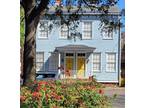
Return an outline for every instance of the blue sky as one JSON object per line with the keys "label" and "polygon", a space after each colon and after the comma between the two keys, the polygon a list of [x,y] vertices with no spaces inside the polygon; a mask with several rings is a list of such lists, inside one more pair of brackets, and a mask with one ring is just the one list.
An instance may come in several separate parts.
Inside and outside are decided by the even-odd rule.
{"label": "blue sky", "polygon": [[[119,0],[118,5],[120,9],[125,9],[125,0]],[[122,18],[121,22],[125,25],[125,17],[122,17]],[[125,30],[125,26],[124,28],[122,28],[122,32],[126,31]]]}

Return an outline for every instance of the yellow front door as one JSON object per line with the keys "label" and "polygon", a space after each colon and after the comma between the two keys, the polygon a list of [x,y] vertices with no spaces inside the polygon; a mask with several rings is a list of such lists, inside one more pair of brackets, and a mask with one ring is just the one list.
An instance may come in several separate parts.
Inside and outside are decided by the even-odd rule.
{"label": "yellow front door", "polygon": [[72,76],[73,64],[73,58],[66,58],[66,63],[65,67],[66,65],[65,70],[65,76],[67,77],[71,77]]}
{"label": "yellow front door", "polygon": [[77,77],[79,78],[83,78],[84,77],[85,67],[85,58],[77,58]]}

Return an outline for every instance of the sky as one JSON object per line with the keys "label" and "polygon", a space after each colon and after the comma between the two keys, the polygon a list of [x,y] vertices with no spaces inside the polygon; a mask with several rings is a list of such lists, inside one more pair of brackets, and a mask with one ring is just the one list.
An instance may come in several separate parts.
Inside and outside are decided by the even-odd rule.
{"label": "sky", "polygon": [[[125,9],[125,0],[119,0],[118,5],[120,9]],[[121,20],[121,21],[125,26],[125,17],[123,16]],[[123,32],[125,32],[125,27],[124,27],[120,30]]]}

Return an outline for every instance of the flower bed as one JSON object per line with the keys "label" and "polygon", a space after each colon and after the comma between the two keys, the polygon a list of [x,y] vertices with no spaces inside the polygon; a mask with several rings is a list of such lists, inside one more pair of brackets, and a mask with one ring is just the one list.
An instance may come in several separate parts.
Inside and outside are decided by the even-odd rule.
{"label": "flower bed", "polygon": [[20,95],[21,108],[107,108],[111,106],[111,99],[108,97],[104,95],[104,91],[101,88],[101,84],[97,83],[96,81],[84,80],[72,80],[68,79],[66,80],[60,80],[36,81],[32,83],[31,83],[29,87],[25,87],[23,85],[21,88],[21,97]]}

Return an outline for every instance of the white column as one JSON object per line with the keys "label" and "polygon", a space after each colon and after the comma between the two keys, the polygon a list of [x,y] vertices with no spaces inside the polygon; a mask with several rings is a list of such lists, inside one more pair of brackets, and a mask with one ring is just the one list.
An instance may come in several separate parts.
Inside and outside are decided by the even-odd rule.
{"label": "white column", "polygon": [[[58,54],[58,67],[62,66],[61,65],[60,63],[61,61],[60,55],[61,56],[59,52]],[[58,72],[58,77],[60,77],[61,72],[59,67]]]}

